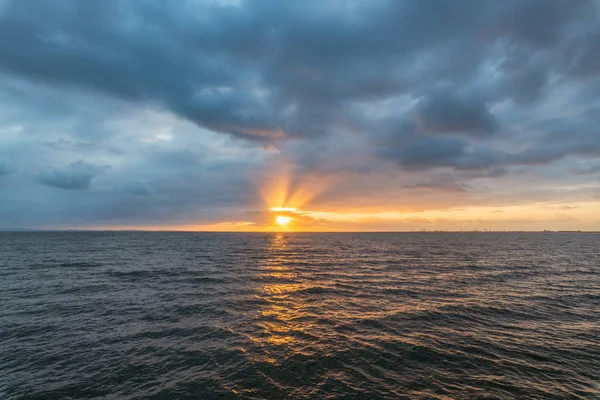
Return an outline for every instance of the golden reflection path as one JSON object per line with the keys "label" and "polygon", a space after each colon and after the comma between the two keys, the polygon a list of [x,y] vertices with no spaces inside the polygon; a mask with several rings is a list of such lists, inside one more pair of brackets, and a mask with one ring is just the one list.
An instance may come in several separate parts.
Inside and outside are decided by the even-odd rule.
{"label": "golden reflection path", "polygon": [[298,291],[304,289],[304,285],[299,282],[298,275],[293,266],[295,255],[290,248],[289,243],[290,237],[283,233],[277,233],[272,236],[271,241],[266,250],[267,256],[260,269],[259,276],[261,284],[257,287],[256,296],[268,304],[258,309],[256,315],[261,332],[249,339],[264,349],[264,361],[277,364],[286,358],[302,351],[302,343],[307,344],[299,336],[310,332],[312,324],[306,322],[305,313],[306,305],[302,300],[302,296],[297,295]]}

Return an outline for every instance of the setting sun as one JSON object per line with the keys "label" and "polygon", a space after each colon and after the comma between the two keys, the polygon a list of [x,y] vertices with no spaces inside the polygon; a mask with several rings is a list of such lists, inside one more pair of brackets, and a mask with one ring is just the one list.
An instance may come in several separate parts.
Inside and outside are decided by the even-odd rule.
{"label": "setting sun", "polygon": [[278,225],[282,226],[286,226],[291,222],[293,218],[286,216],[285,216],[280,215],[276,217],[275,221]]}

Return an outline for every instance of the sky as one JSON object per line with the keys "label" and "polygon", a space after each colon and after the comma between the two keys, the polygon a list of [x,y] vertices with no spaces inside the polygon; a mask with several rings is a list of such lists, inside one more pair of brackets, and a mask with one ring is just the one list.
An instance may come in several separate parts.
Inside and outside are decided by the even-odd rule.
{"label": "sky", "polygon": [[122,0],[0,0],[0,229],[120,229],[350,231],[471,230],[600,230],[600,0],[426,0],[306,0],[300,1]]}

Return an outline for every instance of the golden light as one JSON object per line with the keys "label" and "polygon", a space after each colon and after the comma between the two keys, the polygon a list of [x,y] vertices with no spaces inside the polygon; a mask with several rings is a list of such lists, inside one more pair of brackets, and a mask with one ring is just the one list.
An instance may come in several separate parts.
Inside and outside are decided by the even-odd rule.
{"label": "golden light", "polygon": [[270,224],[265,225],[265,230],[272,231],[309,230],[313,225],[310,218],[305,218],[302,209],[326,190],[332,183],[334,178],[326,177],[316,174],[300,174],[294,171],[294,166],[282,162],[277,165],[276,173],[267,177],[263,176],[259,185],[261,195],[266,207],[275,217]]}
{"label": "golden light", "polygon": [[276,217],[275,222],[279,225],[284,227],[288,225],[293,219],[292,217],[284,216],[280,215]]}
{"label": "golden light", "polygon": [[297,212],[297,208],[291,207],[274,207],[269,210],[276,212]]}
{"label": "golden light", "polygon": [[275,169],[277,173],[266,178],[262,177],[259,185],[262,198],[269,209],[276,212],[296,212],[311,201],[321,194],[333,184],[334,177],[327,177],[317,174],[298,174],[291,165],[280,163]]}

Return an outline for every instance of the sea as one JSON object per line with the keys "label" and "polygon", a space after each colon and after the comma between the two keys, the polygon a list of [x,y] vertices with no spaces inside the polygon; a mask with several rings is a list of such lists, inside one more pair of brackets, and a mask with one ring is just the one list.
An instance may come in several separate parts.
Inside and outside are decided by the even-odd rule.
{"label": "sea", "polygon": [[0,232],[0,399],[600,399],[600,234],[584,233],[215,233],[164,232]]}

